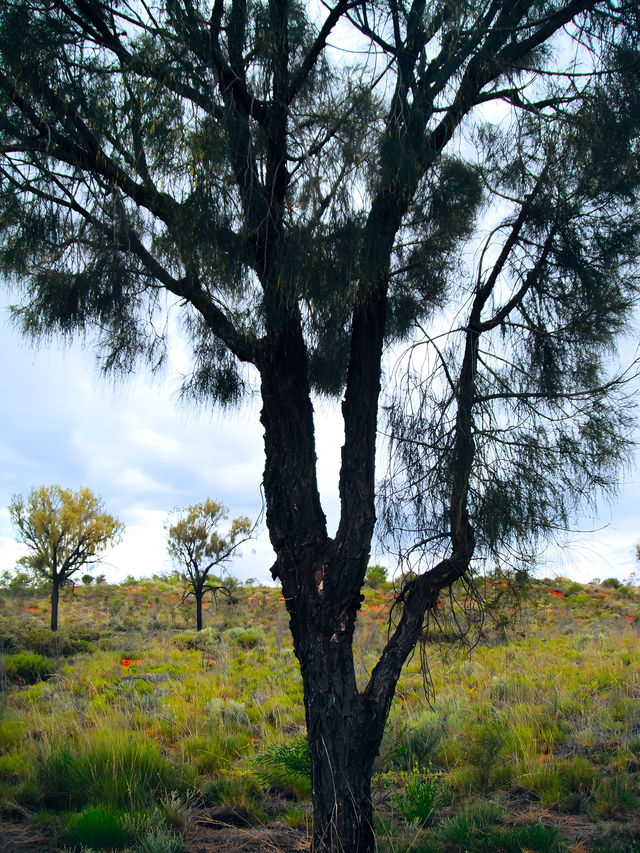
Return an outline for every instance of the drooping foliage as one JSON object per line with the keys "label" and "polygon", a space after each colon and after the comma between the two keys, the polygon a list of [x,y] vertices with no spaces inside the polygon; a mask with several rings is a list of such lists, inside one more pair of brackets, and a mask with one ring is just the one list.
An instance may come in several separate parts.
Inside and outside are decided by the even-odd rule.
{"label": "drooping foliage", "polygon": [[458,465],[455,425],[465,381],[468,385],[472,468],[469,473],[469,517],[475,531],[476,554],[529,562],[549,535],[566,530],[575,512],[586,503],[594,507],[599,491],[615,490],[620,466],[628,457],[633,405],[626,382],[635,372],[631,365],[615,371],[615,347],[637,299],[637,281],[640,99],[628,71],[637,60],[621,50],[625,58],[618,71],[602,78],[578,110],[565,111],[559,124],[537,114],[521,118],[516,126],[479,128],[474,137],[488,188],[503,201],[477,249],[478,263],[466,272],[467,303],[449,326],[444,316],[437,334],[421,331],[397,368],[398,388],[387,409],[388,430],[393,442],[392,462],[383,489],[385,534],[393,539],[399,552],[419,559],[440,551],[449,529],[446,507]]}
{"label": "drooping foliage", "polygon": [[[614,485],[628,445],[624,375],[606,367],[637,295],[640,55],[640,12],[632,0],[462,0],[391,2],[344,0],[321,6],[285,0],[96,0],[5,0],[0,9],[0,270],[20,294],[13,315],[28,336],[90,334],[106,369],[130,371],[139,358],[161,365],[174,316],[181,317],[194,359],[184,392],[229,406],[260,390],[264,431],[266,520],[303,678],[314,805],[314,850],[371,851],[374,847],[369,778],[401,667],[420,637],[441,591],[472,574],[478,558],[513,551],[524,556],[567,521],[577,502]],[[398,593],[393,632],[365,688],[358,689],[351,646],[376,523],[376,447],[382,398],[392,456],[382,490],[382,530],[399,553],[416,557]],[[331,534],[318,495],[313,403],[316,394],[341,396],[344,427],[337,530]],[[392,359],[407,345],[411,348],[394,372]]]}

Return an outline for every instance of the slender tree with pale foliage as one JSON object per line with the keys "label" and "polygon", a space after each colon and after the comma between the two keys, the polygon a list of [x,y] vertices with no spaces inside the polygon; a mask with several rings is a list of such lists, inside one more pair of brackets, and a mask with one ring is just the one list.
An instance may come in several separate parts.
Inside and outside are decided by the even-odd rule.
{"label": "slender tree with pale foliage", "polygon": [[167,546],[170,557],[179,569],[181,577],[187,583],[181,603],[192,595],[196,603],[196,627],[199,632],[203,628],[202,609],[204,596],[208,591],[215,599],[219,593],[231,598],[231,592],[220,578],[212,576],[211,571],[220,568],[224,571],[239,546],[250,539],[252,525],[248,517],[239,517],[233,520],[227,532],[222,534],[219,526],[229,518],[227,508],[208,498],[203,502],[175,512],[169,525]]}
{"label": "slender tree with pale foliage", "polygon": [[58,610],[60,589],[83,567],[100,562],[103,551],[118,541],[124,529],[123,524],[105,512],[102,501],[87,487],[74,492],[56,485],[33,488],[26,499],[19,495],[13,495],[9,507],[10,519],[18,530],[18,541],[24,544],[30,552],[26,558],[27,565],[35,573],[46,579],[51,584],[51,630],[56,631],[58,627]]}
{"label": "slender tree with pale foliage", "polygon": [[[163,361],[170,317],[182,317],[194,360],[184,391],[227,406],[259,392],[264,433],[266,522],[275,554],[271,575],[281,584],[303,682],[312,783],[314,852],[370,853],[375,848],[370,778],[401,669],[437,608],[439,595],[499,553],[523,561],[566,523],[580,501],[614,486],[626,452],[629,422],[622,377],[607,372],[608,361],[637,297],[640,94],[640,14],[636,0],[339,0],[320,4],[281,0],[3,0],[0,14],[0,269],[21,296],[14,319],[30,337],[86,335],[107,369],[129,372],[138,357],[156,367]],[[356,680],[353,640],[378,511],[381,535],[411,568],[398,588],[388,642],[365,684]],[[335,530],[329,530],[318,492],[314,404],[319,395],[341,399],[344,433],[338,488],[341,513]],[[380,427],[393,454],[381,483],[376,473],[376,444]],[[388,358],[410,346],[397,377]]]}

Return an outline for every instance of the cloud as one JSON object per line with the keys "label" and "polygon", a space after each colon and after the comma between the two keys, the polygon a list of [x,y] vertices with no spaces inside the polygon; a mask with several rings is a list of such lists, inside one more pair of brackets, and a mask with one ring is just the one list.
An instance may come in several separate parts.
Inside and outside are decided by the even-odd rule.
{"label": "cloud", "polygon": [[[0,570],[13,567],[20,552],[6,509],[12,493],[26,494],[33,486],[56,483],[73,488],[88,486],[104,500],[106,509],[126,524],[124,541],[105,558],[104,572],[112,579],[167,570],[164,521],[171,508],[188,506],[210,497],[227,505],[231,518],[246,514],[254,521],[262,511],[261,481],[264,462],[263,438],[257,403],[250,403],[238,411],[214,411],[178,403],[176,370],[155,381],[142,375],[113,383],[98,375],[89,353],[78,346],[62,347],[54,343],[37,352],[30,350],[10,328],[0,332],[0,359],[5,368],[0,374]],[[610,576],[627,577],[635,568],[634,547],[639,535],[637,509],[640,502],[640,484],[630,479],[613,509],[602,506],[592,524],[588,518],[583,526],[597,528],[609,522],[603,531],[572,537],[570,547],[562,551],[549,549],[544,572],[566,574],[581,580]],[[319,488],[331,534],[338,523],[338,479],[343,430],[339,404],[320,401],[315,403]],[[242,547],[242,556],[232,564],[232,572],[241,578],[254,577],[267,582],[274,555],[263,527],[257,540]]]}

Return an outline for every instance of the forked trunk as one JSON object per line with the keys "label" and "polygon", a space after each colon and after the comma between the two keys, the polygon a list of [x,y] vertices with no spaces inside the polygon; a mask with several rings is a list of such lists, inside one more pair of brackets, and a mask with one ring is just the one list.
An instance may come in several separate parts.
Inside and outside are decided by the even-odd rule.
{"label": "forked trunk", "polygon": [[366,351],[351,383],[364,399],[345,401],[345,440],[340,488],[343,515],[335,539],[329,537],[318,493],[313,414],[307,372],[308,358],[300,327],[294,317],[288,327],[282,325],[282,305],[274,305],[274,339],[278,345],[261,362],[262,422],[265,428],[265,456],[264,489],[267,507],[267,524],[277,557],[271,575],[280,582],[290,618],[290,626],[303,680],[307,735],[311,764],[313,819],[313,853],[370,853],[375,849],[369,779],[387,718],[369,706],[357,687],[353,656],[353,635],[368,558],[375,517],[373,502],[374,492],[375,404],[380,385],[376,371],[384,316],[370,317],[361,323],[359,340],[373,338],[375,352],[369,365]]}

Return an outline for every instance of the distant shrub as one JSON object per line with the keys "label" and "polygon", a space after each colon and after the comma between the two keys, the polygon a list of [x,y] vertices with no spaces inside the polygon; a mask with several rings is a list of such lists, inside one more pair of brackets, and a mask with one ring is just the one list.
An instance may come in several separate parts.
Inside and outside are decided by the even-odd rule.
{"label": "distant shrub", "polygon": [[64,635],[72,642],[78,640],[82,640],[92,642],[97,642],[101,636],[101,632],[95,628],[91,628],[86,626],[79,625],[66,628],[64,631]]}
{"label": "distant shrub", "polygon": [[180,634],[174,636],[171,641],[174,646],[183,651],[190,650],[204,651],[209,649],[220,642],[221,636],[219,632],[212,628],[208,627],[198,632],[187,632]]}
{"label": "distant shrub", "polygon": [[19,595],[25,593],[39,592],[47,588],[49,582],[40,577],[29,572],[18,570],[13,572],[6,570],[0,573],[0,589],[4,589],[12,593]]}
{"label": "distant shrub", "polygon": [[253,648],[264,642],[264,635],[259,629],[251,628],[243,628],[238,626],[230,628],[225,632],[225,637],[227,641],[241,647],[246,650]]}
{"label": "distant shrub", "polygon": [[42,655],[52,657],[68,657],[80,653],[92,653],[97,649],[93,644],[99,637],[99,632],[81,627],[66,629],[54,633],[44,626],[33,626],[25,630],[21,638],[23,648]]}
{"label": "distant shrub", "polygon": [[112,631],[106,631],[101,636],[97,644],[99,649],[105,651],[115,651],[119,649],[121,642],[121,637],[120,637]]}
{"label": "distant shrub", "polygon": [[70,643],[74,654],[92,654],[97,651],[97,647],[94,643],[84,640],[75,640]]}
{"label": "distant shrub", "polygon": [[365,575],[365,584],[372,589],[378,589],[382,584],[386,582],[388,570],[382,566],[369,566]]}
{"label": "distant shrub", "polygon": [[8,655],[5,663],[7,680],[15,684],[34,684],[51,676],[56,670],[56,666],[55,662],[38,654],[19,653]]}
{"label": "distant shrub", "polygon": [[11,630],[3,628],[0,628],[0,653],[5,653],[17,651],[20,647],[20,642],[16,635]]}
{"label": "distant shrub", "polygon": [[616,578],[612,577],[606,579],[602,582],[602,586],[609,587],[607,588],[618,589],[621,585],[621,581]]}

